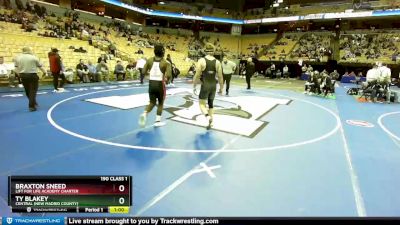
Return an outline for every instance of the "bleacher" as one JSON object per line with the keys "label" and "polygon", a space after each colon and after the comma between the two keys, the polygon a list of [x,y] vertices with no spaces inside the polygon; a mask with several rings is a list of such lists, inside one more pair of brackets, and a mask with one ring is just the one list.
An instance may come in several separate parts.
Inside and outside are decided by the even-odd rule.
{"label": "bleacher", "polygon": [[263,45],[266,46],[270,45],[275,39],[276,38],[276,34],[269,34],[267,35],[251,35],[243,36],[241,39],[241,50],[242,54],[246,54],[247,55],[252,54],[256,48],[261,49]]}
{"label": "bleacher", "polygon": [[[319,52],[319,48],[322,48],[326,50],[330,49],[331,40],[330,35],[331,34],[327,32],[325,33],[314,32],[316,33],[306,33],[308,34],[302,36],[296,45],[291,52],[289,59],[292,61],[296,61],[300,60],[307,61],[314,61],[327,62],[329,57],[323,53],[319,54],[321,58],[316,58],[312,56],[310,58],[310,53],[317,52]],[[315,46],[319,46],[316,50],[310,51],[309,48],[311,48]],[[307,40],[311,37],[313,37],[316,39],[309,41]],[[302,44],[302,41],[305,41],[306,44]]]}
{"label": "bleacher", "polygon": [[[288,33],[283,37],[279,40],[278,40],[276,44],[272,46],[270,46],[269,50],[263,55],[260,58],[260,60],[274,60],[283,59],[288,61],[291,60],[295,60],[289,56],[291,56],[291,52],[297,44],[299,39],[300,39],[303,34],[301,33]],[[284,45],[278,43],[285,43]]]}
{"label": "bleacher", "polygon": [[[79,59],[83,59],[87,62],[88,61],[97,62],[97,58],[104,52],[89,45],[87,41],[83,41],[75,39],[61,39],[46,37],[41,37],[37,35],[37,32],[29,33],[22,30],[20,24],[16,24],[4,22],[0,22],[1,31],[0,34],[0,55],[3,55],[6,63],[11,63],[15,57],[21,53],[24,46],[28,46],[32,48],[34,54],[39,57],[40,60],[43,64],[45,69],[49,70],[48,52],[53,48],[57,48],[60,52],[59,53],[62,58],[63,63],[65,67],[74,69],[79,62]],[[87,53],[74,52],[70,47],[71,46],[77,48],[81,47],[87,51]]]}
{"label": "bleacher", "polygon": [[[400,33],[384,33],[360,32],[355,34],[347,34],[341,35],[340,40],[340,44],[341,48],[340,53],[340,63],[361,63],[372,64],[378,61],[383,62],[387,64],[395,64],[398,60],[393,61],[391,56],[395,53],[398,53],[398,49],[400,49]],[[346,43],[352,42],[352,35],[364,35],[366,39],[378,39],[378,45],[382,44],[388,40],[393,40],[393,45],[396,49],[377,47],[380,51],[379,57],[367,57],[366,53],[368,48],[363,48],[361,52],[356,51],[354,47],[343,49]],[[358,52],[357,55],[353,53]],[[367,45],[370,47],[370,44]]]}

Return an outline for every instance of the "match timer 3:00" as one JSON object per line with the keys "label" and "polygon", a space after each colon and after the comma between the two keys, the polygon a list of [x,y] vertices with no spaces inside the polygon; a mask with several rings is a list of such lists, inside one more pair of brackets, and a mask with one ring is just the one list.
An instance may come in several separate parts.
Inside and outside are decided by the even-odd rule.
{"label": "match timer 3:00", "polygon": [[9,176],[9,194],[8,203],[12,210],[12,212],[49,213],[53,212],[58,213],[62,212],[85,213],[128,213],[132,204],[132,176]]}

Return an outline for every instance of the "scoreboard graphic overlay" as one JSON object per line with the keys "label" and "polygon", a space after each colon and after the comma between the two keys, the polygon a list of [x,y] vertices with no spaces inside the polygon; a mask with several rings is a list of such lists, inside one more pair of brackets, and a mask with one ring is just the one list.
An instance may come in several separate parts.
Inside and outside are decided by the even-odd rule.
{"label": "scoreboard graphic overlay", "polygon": [[69,212],[74,213],[128,213],[132,204],[132,176],[9,176],[9,193],[8,204],[11,208],[13,212],[38,213],[65,213]]}

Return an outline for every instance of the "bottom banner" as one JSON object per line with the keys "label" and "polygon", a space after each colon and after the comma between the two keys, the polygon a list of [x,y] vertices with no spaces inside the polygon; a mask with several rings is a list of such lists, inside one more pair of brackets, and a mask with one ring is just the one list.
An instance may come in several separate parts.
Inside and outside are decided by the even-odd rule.
{"label": "bottom banner", "polygon": [[400,218],[325,218],[321,217],[317,218],[295,218],[291,217],[283,218],[274,218],[270,217],[264,218],[240,218],[236,217],[222,218],[211,218],[189,217],[4,217],[0,219],[0,225],[172,225],[170,224],[179,225],[251,225],[253,224],[257,225],[286,224],[291,223],[296,224],[300,223],[311,224],[341,224],[339,225],[359,223],[363,224],[366,222],[375,222],[380,225],[385,224],[400,224]]}

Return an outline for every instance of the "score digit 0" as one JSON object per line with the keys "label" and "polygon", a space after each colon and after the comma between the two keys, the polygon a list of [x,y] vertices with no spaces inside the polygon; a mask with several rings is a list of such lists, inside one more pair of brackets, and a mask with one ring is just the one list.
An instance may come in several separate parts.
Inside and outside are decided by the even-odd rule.
{"label": "score digit 0", "polygon": [[118,200],[120,205],[124,205],[125,201],[125,198],[121,197],[120,196],[119,200]]}
{"label": "score digit 0", "polygon": [[119,189],[120,192],[124,192],[125,190],[125,186],[124,185],[120,185],[118,189]]}

